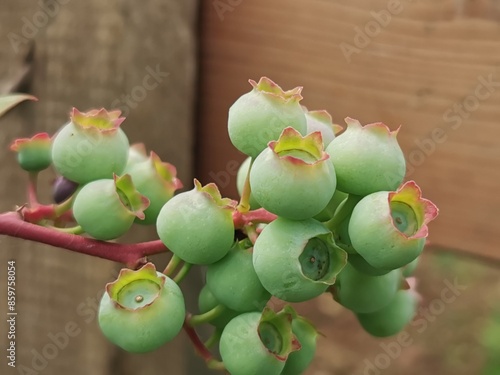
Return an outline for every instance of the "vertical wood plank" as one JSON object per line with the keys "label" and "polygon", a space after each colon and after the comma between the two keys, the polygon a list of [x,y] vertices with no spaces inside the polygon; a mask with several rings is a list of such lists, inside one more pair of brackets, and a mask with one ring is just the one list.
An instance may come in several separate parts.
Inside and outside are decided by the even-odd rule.
{"label": "vertical wood plank", "polygon": [[347,116],[359,119],[363,123],[382,121],[394,129],[402,124],[399,139],[407,158],[408,178],[416,180],[423,189],[425,196],[433,200],[441,209],[440,217],[431,226],[431,240],[435,245],[458,249],[500,259],[496,238],[499,228],[500,196],[496,193],[500,187],[500,129],[498,125],[500,94],[500,9],[497,1],[388,1],[384,0],[352,2],[345,0],[328,1],[318,0],[308,2],[279,0],[271,2],[258,0],[240,2],[218,1],[203,2],[201,43],[202,99],[200,112],[203,123],[199,133],[199,176],[207,182],[216,180],[227,195],[236,195],[234,184],[236,173],[228,162],[244,160],[230,144],[226,129],[228,107],[242,94],[250,90],[247,79],[268,76],[287,89],[299,85],[304,86],[304,104],[311,109],[328,109],[338,124]]}
{"label": "vertical wood plank", "polygon": [[[32,79],[22,88],[40,98],[39,103],[25,103],[0,121],[0,158],[2,166],[0,184],[0,209],[9,210],[25,201],[23,187],[27,178],[16,165],[14,155],[8,151],[8,145],[16,137],[27,136],[40,131],[54,132],[65,123],[72,106],[85,110],[95,107],[118,107],[128,116],[123,126],[131,142],[142,141],[166,160],[176,165],[181,179],[187,184],[192,177],[192,141],[196,71],[196,46],[195,23],[197,16],[197,1],[151,1],[144,4],[130,1],[57,1],[39,2],[21,1],[4,3],[0,17],[0,87],[9,87],[9,82],[18,74],[29,46],[34,43]],[[181,337],[171,344],[153,353],[142,356],[128,354],[109,344],[99,331],[95,317],[96,304],[105,284],[117,276],[118,267],[112,263],[17,240],[0,238],[0,266],[3,270],[7,259],[15,259],[18,267],[18,315],[17,363],[45,374],[157,374],[165,369],[180,374],[186,371],[185,354],[188,349],[186,340]],[[51,342],[50,334],[62,333],[69,322],[75,322],[79,333],[53,357],[45,360],[36,356],[35,351],[43,356]],[[157,238],[154,228],[140,228],[140,234],[126,237],[129,242]],[[8,33],[24,38],[14,49]],[[27,33],[28,23],[35,23],[33,35]],[[46,199],[49,195],[46,187],[41,193]],[[2,288],[0,298],[5,301],[5,292]],[[46,177],[43,182],[48,185],[52,177]],[[5,349],[5,339],[0,346]],[[5,332],[3,323],[0,331]]]}

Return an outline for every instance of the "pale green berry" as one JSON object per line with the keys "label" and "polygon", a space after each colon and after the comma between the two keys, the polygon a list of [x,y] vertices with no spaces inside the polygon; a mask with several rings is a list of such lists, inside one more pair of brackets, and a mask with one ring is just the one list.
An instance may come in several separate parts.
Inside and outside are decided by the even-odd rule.
{"label": "pale green berry", "polygon": [[218,301],[233,310],[241,312],[256,311],[261,311],[269,300],[271,296],[269,292],[263,287],[254,269],[252,262],[252,246],[247,239],[235,244],[226,256],[217,262],[212,264],[207,267],[206,280],[208,287]]}
{"label": "pale green berry", "polygon": [[253,262],[255,270],[262,284],[272,295],[289,302],[299,302],[308,300],[321,294],[331,285],[335,283],[337,275],[347,262],[347,254],[334,243],[332,233],[320,223],[313,219],[301,221],[290,220],[283,218],[278,218],[266,226],[257,239],[253,251]]}
{"label": "pale green berry", "polygon": [[52,147],[52,158],[54,166],[58,173],[70,180],[81,184],[100,179],[111,179],[114,174],[122,174],[127,162],[129,143],[125,134],[119,127],[125,118],[120,117],[120,111],[93,110],[86,113],[82,113],[73,108],[70,122],[63,127],[55,136]]}
{"label": "pale green berry", "polygon": [[117,280],[107,285],[106,290],[100,302],[98,317],[99,325],[103,333],[111,342],[129,352],[142,353],[155,350],[175,338],[182,328],[185,316],[185,308],[183,295],[177,284],[169,278],[156,270],[152,263],[148,263],[137,271],[126,269],[122,270]]}
{"label": "pale green berry", "polygon": [[15,140],[10,147],[11,150],[17,152],[17,160],[22,169],[31,172],[38,172],[47,168],[51,165],[52,160],[51,153],[51,141],[50,136],[46,133],[39,133],[31,138],[24,138]]}
{"label": "pale green berry", "polygon": [[375,312],[367,314],[357,314],[358,320],[365,331],[376,337],[386,337],[394,335],[403,330],[406,325],[409,324],[416,314],[416,310],[418,305],[418,296],[411,290],[400,290],[389,304],[383,308]]}
{"label": "pale green berry", "polygon": [[401,284],[402,277],[400,270],[395,270],[380,276],[371,276],[360,272],[348,263],[340,273],[333,289],[335,300],[345,307],[352,311],[360,313],[368,313],[376,311],[388,305],[395,296]]}
{"label": "pale green berry", "polygon": [[136,223],[143,224],[155,224],[160,211],[165,203],[173,197],[175,191],[182,188],[182,183],[176,176],[176,167],[169,163],[162,162],[158,155],[151,151],[150,157],[143,161],[138,160],[126,166],[125,173],[130,174],[138,191],[149,199],[150,203],[149,207],[144,212],[145,216],[144,220],[136,219]]}
{"label": "pale green berry", "polygon": [[431,201],[422,198],[420,189],[414,181],[409,181],[394,192],[383,191],[371,194],[363,198],[354,208],[349,223],[349,236],[353,247],[372,267],[383,269],[394,269],[399,268],[413,261],[423,250],[428,232],[427,224],[438,215],[438,209]]}
{"label": "pale green berry", "polygon": [[306,118],[299,103],[302,98],[300,93],[303,88],[299,87],[285,92],[277,84],[263,76],[258,83],[252,80],[248,80],[253,87],[252,91],[240,97],[229,109],[228,122],[228,131],[232,144],[240,151],[247,155],[255,158],[259,153],[267,147],[268,142],[276,140],[285,128],[291,126],[304,135],[307,131]]}
{"label": "pale green berry", "polygon": [[398,131],[391,132],[384,124],[378,123],[362,126],[359,121],[347,118],[347,129],[330,143],[326,150],[333,162],[337,176],[337,186],[339,190],[348,193],[362,196],[382,190],[393,190],[402,183],[406,168],[405,158],[396,138]]}
{"label": "pale green berry", "polygon": [[85,232],[96,239],[103,240],[110,240],[119,237],[127,232],[133,224],[135,218],[144,218],[144,210],[148,207],[149,203],[148,199],[139,193],[136,189],[129,175],[119,177],[115,175],[114,179],[102,179],[91,182],[83,186],[76,196],[73,205],[73,214],[75,219]]}
{"label": "pale green berry", "polygon": [[220,339],[219,350],[225,366],[231,375],[254,375],[258,374],[273,375],[279,375],[283,368],[288,357],[291,352],[298,349],[300,345],[292,332],[291,319],[290,314],[283,311],[277,314],[266,308],[262,313],[258,312],[250,312],[241,314],[230,321],[225,327]]}
{"label": "pale green berry", "polygon": [[290,127],[285,129],[278,140],[270,142],[268,147],[258,156],[252,166],[250,174],[250,182],[253,196],[262,207],[276,215],[296,220],[308,219],[318,214],[326,207],[333,195],[336,187],[336,179],[334,167],[328,155],[324,152],[320,132],[315,132],[303,137],[294,129]]}
{"label": "pale green berry", "polygon": [[234,225],[231,217],[237,203],[227,198],[222,198],[216,185],[212,183],[204,187],[195,179],[195,186],[193,190],[181,193],[175,196],[166,203],[159,213],[157,221],[157,233],[162,241],[173,253],[186,262],[194,264],[211,264],[223,258],[229,251],[234,241]]}

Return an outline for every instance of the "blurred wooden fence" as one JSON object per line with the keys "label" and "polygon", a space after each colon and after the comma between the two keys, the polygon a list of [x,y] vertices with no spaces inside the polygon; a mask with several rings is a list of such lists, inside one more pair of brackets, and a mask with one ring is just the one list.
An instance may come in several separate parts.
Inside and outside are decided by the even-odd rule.
{"label": "blurred wooden fence", "polygon": [[[190,186],[193,161],[192,148],[196,74],[196,37],[197,1],[154,0],[146,2],[120,1],[21,0],[0,3],[0,94],[13,90],[32,93],[39,98],[39,103],[24,103],[0,121],[0,143],[1,177],[0,182],[0,210],[5,211],[25,202],[26,175],[16,166],[14,154],[7,149],[13,139],[44,131],[54,133],[67,119],[72,106],[85,110],[95,107],[119,107],[127,117],[123,127],[132,143],[142,141],[166,160],[176,165],[182,180]],[[104,285],[117,275],[118,265],[41,245],[2,237],[0,241],[0,285],[4,286],[6,259],[15,259],[17,267],[17,368],[10,371],[3,356],[0,373],[100,375],[203,373],[203,361],[192,360],[192,349],[182,334],[176,342],[150,354],[140,356],[129,354],[108,343],[99,331],[95,313]],[[72,321],[78,334],[54,353],[52,337],[59,337]],[[157,237],[153,227],[128,239],[138,241]],[[2,318],[0,348],[6,354],[5,320]],[[3,313],[6,289],[1,287],[0,304]],[[191,305],[196,295],[192,290],[189,295]]]}
{"label": "blurred wooden fence", "polygon": [[204,1],[202,6],[201,101],[199,142],[200,152],[198,168],[204,181],[217,179],[229,194],[234,194],[235,162],[244,159],[231,145],[226,132],[227,110],[236,98],[251,89],[246,79],[268,76],[287,89],[303,85],[303,104],[310,109],[328,109],[337,123],[343,124],[343,119],[348,116],[366,123],[382,121],[393,129],[403,125],[398,138],[407,157],[408,178],[416,180],[423,190],[424,196],[434,201],[441,210],[440,217],[430,226],[430,239],[434,245],[499,259],[498,238],[500,227],[500,18],[500,2],[493,0],[369,0],[359,1],[239,0]]}

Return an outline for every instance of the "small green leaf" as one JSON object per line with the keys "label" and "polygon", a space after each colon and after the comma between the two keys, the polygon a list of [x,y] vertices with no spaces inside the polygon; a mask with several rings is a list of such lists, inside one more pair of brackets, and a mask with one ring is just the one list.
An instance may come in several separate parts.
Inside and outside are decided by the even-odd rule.
{"label": "small green leaf", "polygon": [[26,100],[31,100],[35,101],[39,100],[35,97],[31,95],[25,94],[10,94],[12,95],[0,96],[0,117],[2,116],[12,108],[14,107],[20,103]]}

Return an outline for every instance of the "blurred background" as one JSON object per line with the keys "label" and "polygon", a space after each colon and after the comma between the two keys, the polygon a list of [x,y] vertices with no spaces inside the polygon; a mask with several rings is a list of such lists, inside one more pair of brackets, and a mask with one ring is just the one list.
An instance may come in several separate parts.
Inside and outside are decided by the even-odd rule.
{"label": "blurred background", "polygon": [[[353,2],[345,0],[216,0],[84,1],[59,0],[3,1],[0,6],[0,95],[12,92],[27,92],[39,97],[38,103],[24,103],[0,120],[1,163],[0,208],[3,212],[23,203],[26,179],[8,148],[13,139],[44,131],[54,133],[65,121],[72,106],[85,110],[93,107],[120,108],[128,118],[123,127],[132,142],[142,141],[165,160],[175,164],[186,188],[191,188],[194,175],[204,184],[215,181],[225,195],[235,197],[236,166],[245,158],[231,146],[226,129],[228,108],[241,95],[251,90],[247,80],[268,76],[285,89],[303,85],[303,104],[310,109],[327,109],[341,126],[347,116],[369,123],[382,121],[392,129],[402,125],[398,138],[407,158],[407,178],[416,180],[426,196],[440,207],[440,217],[430,225],[430,243],[416,272],[423,300],[416,320],[407,327],[404,343],[397,336],[379,341],[362,332],[353,314],[337,305],[326,295],[297,307],[324,333],[310,375],[372,375],[383,374],[500,375],[500,250],[498,246],[500,199],[500,4],[498,0],[370,0]],[[109,344],[99,332],[93,311],[105,285],[117,275],[118,265],[31,243],[1,237],[0,262],[16,259],[18,286],[18,364],[33,371],[25,374],[210,374],[193,354],[183,334],[174,343],[148,355],[130,355]],[[73,321],[82,331],[48,360],[40,357],[55,334],[63,331]],[[192,306],[202,278],[194,272],[185,285]],[[156,237],[153,229],[139,228],[127,241],[138,241]],[[0,305],[3,311],[6,291],[2,288]],[[1,374],[11,372],[2,359]],[[6,339],[2,337],[0,347],[5,354]],[[451,291],[456,298],[443,298]],[[6,332],[3,318],[0,332]],[[165,264],[161,256],[154,261]]]}

